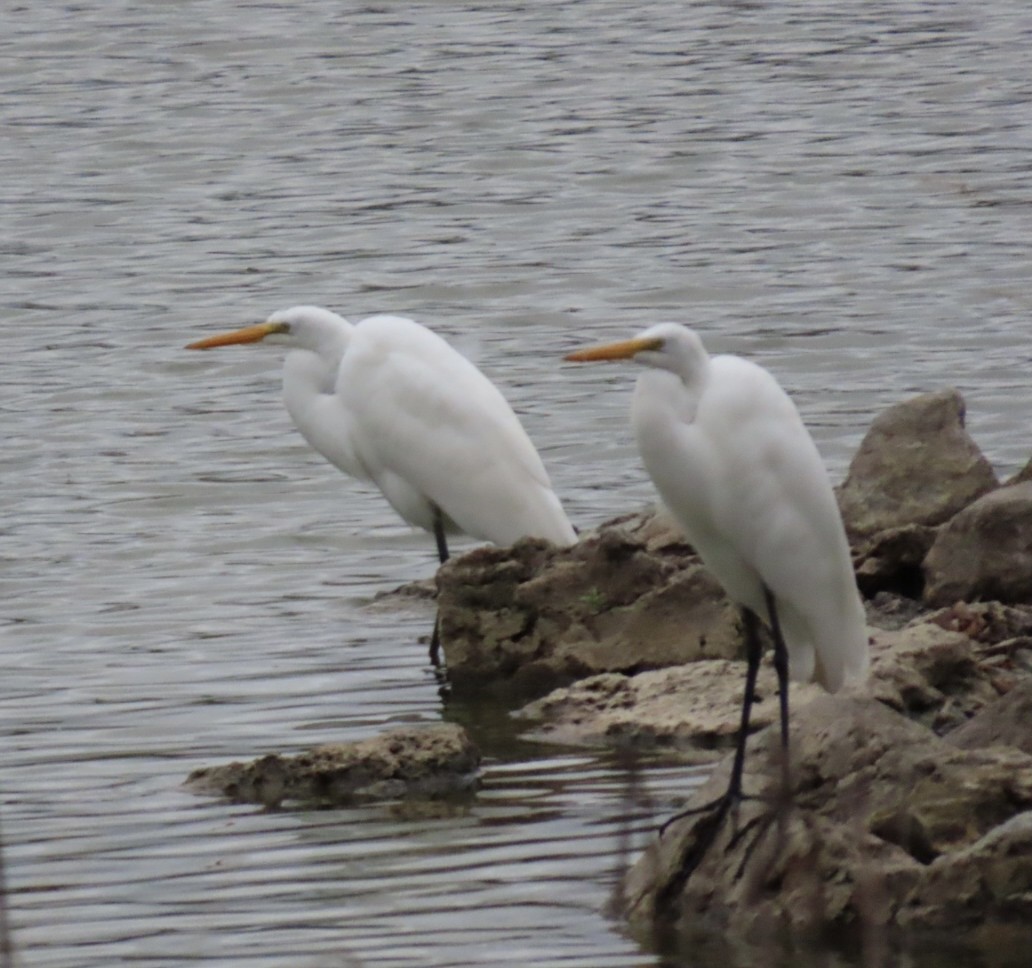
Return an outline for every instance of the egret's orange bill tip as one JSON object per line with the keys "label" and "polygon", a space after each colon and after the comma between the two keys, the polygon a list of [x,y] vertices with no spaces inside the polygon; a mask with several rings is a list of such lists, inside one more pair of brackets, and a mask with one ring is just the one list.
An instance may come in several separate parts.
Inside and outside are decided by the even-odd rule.
{"label": "egret's orange bill tip", "polygon": [[662,345],[662,341],[657,338],[636,338],[628,340],[582,349],[566,355],[564,360],[574,362],[587,362],[625,359],[630,358],[642,351],[658,349]]}
{"label": "egret's orange bill tip", "polygon": [[282,331],[282,327],[278,324],[263,323],[220,334],[218,334],[189,344],[184,348],[194,350],[201,350],[230,345],[251,343],[260,341],[271,333]]}

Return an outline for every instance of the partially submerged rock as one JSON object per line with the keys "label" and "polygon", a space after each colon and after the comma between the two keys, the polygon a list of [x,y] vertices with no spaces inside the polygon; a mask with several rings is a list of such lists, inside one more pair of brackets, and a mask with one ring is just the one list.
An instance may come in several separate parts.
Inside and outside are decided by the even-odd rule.
{"label": "partially submerged rock", "polygon": [[[761,667],[746,765],[746,792],[764,792],[768,799],[743,801],[735,824],[728,821],[698,866],[694,867],[706,813],[687,817],[650,845],[625,882],[626,913],[640,925],[662,922],[698,937],[701,926],[719,936],[742,937],[761,947],[812,932],[863,933],[952,928],[951,942],[989,930],[1028,931],[1024,943],[1032,943],[1032,858],[1027,817],[1032,815],[1032,732],[1027,726],[1032,709],[1031,610],[986,603],[926,613],[902,628],[871,628],[872,672],[866,686],[831,696],[815,685],[791,687],[791,712],[794,800],[781,826],[767,823],[778,788],[779,737],[776,683],[768,661]],[[725,753],[713,775],[685,806],[702,806],[719,796],[726,786],[744,686],[744,662],[711,660],[636,675],[606,674],[584,680],[530,704],[519,714],[533,721],[533,737],[556,742],[689,750],[692,763]],[[763,835],[735,839],[736,829]]]}
{"label": "partially submerged rock", "polygon": [[953,389],[921,395],[904,401],[884,411],[873,422],[850,465],[847,477],[837,494],[848,533],[855,537],[867,537],[886,530],[914,524],[932,526],[945,522],[977,498],[999,486],[994,471],[964,427],[965,404],[961,395]]}
{"label": "partially submerged rock", "polygon": [[633,672],[679,664],[699,658],[732,657],[741,653],[742,643],[737,614],[715,580],[706,571],[674,525],[663,514],[646,513],[619,518],[585,537],[571,549],[556,549],[536,540],[524,540],[508,549],[484,547],[446,563],[438,573],[440,630],[450,680],[457,689],[473,687],[541,694],[561,684],[599,672]]}
{"label": "partially submerged rock", "polygon": [[472,789],[477,783],[480,755],[465,730],[455,724],[443,723],[395,729],[376,737],[351,743],[325,745],[297,755],[269,754],[250,762],[203,768],[190,773],[185,785],[194,792],[226,797],[234,801],[276,806],[287,800],[319,805],[339,805],[358,801],[441,797]]}
{"label": "partially submerged rock", "polygon": [[[904,401],[875,420],[838,493],[871,626],[872,674],[864,689],[830,697],[814,686],[791,690],[795,800],[781,823],[764,828],[770,802],[749,800],[742,803],[737,828],[765,832],[746,864],[752,837],[736,838],[731,823],[696,868],[692,854],[701,816],[685,818],[652,845],[627,882],[633,919],[671,921],[681,928],[707,921],[721,931],[761,940],[818,926],[849,931],[894,926],[1014,931],[1032,945],[1032,729],[1032,551],[1032,472],[1027,468],[1003,489],[964,427],[964,402],[955,390]],[[667,516],[645,513],[618,518],[564,550],[525,540],[510,549],[482,548],[449,562],[438,574],[439,614],[449,677],[454,686],[545,696],[523,710],[537,740],[646,749],[670,748],[695,760],[717,757],[735,741],[745,675],[738,615]],[[750,792],[777,776],[776,687],[768,663],[759,677],[747,769]],[[727,785],[726,759],[693,802],[704,803]],[[1011,602],[961,601],[991,595]]]}
{"label": "partially submerged rock", "polygon": [[[687,929],[705,923],[718,932],[733,932],[761,945],[789,934],[843,930],[960,927],[979,928],[992,921],[1032,928],[1032,853],[1028,810],[1032,812],[1032,756],[1009,748],[961,750],[871,698],[823,695],[793,712],[792,731],[794,792],[792,806],[778,815],[772,800],[745,800],[736,823],[725,823],[712,847],[699,859],[696,838],[708,814],[694,814],[674,823],[662,839],[653,842],[628,876],[625,890],[630,918],[670,921]],[[772,729],[750,743],[745,787],[747,792],[776,791],[778,736]],[[705,805],[726,787],[729,765],[725,761],[688,804]]]}

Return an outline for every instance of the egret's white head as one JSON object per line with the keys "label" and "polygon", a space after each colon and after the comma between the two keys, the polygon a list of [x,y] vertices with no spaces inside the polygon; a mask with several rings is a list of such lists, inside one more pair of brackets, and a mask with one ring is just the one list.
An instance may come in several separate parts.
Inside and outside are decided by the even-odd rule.
{"label": "egret's white head", "polygon": [[673,372],[685,378],[697,372],[709,357],[700,339],[692,329],[676,323],[661,323],[648,328],[632,339],[589,348],[568,354],[564,359],[576,362],[631,359],[640,364]]}
{"label": "egret's white head", "polygon": [[351,325],[336,313],[318,306],[298,306],[274,312],[265,322],[206,338],[188,345],[187,349],[207,349],[229,345],[266,341],[317,352],[326,345],[340,341],[350,331]]}

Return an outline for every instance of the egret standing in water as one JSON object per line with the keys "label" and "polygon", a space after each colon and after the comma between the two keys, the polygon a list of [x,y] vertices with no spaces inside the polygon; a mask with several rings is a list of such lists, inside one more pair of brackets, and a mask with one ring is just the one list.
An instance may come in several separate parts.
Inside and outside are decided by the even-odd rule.
{"label": "egret standing in water", "polygon": [[[402,519],[435,535],[440,562],[448,559],[447,533],[462,533],[504,546],[526,536],[541,538],[563,547],[577,540],[538,454],[502,393],[468,360],[435,333],[410,319],[389,315],[375,315],[353,324],[325,308],[301,306],[273,313],[265,322],[190,343],[189,350],[266,341],[287,347],[283,385],[285,406],[298,430],[315,450],[346,474],[374,483]],[[430,657],[436,664],[439,645],[436,623]]]}
{"label": "egret standing in water", "polygon": [[647,368],[638,378],[632,403],[632,422],[642,460],[661,497],[708,568],[742,610],[746,634],[747,672],[740,727],[728,790],[715,804],[712,834],[742,795],[742,776],[751,707],[762,650],[757,622],[762,620],[771,629],[780,696],[780,726],[786,785],[788,757],[788,679],[815,680],[832,692],[865,676],[869,661],[865,614],[858,592],[843,524],[824,464],[792,401],[767,370],[741,358],[727,355],[710,357],[696,333],[679,324],[661,324],[645,330],[633,339],[570,353],[565,359],[576,362],[631,359]]}

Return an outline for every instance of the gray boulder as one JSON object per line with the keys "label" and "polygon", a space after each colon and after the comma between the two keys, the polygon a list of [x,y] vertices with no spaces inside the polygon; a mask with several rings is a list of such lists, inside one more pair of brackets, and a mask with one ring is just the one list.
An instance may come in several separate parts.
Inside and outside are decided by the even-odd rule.
{"label": "gray boulder", "polygon": [[945,522],[977,498],[998,486],[997,476],[964,427],[964,401],[959,392],[951,389],[912,398],[883,411],[873,422],[849,468],[848,474],[837,495],[848,532],[855,537],[866,537],[885,530],[914,524],[932,526]]}
{"label": "gray boulder", "polygon": [[931,606],[950,605],[957,601],[992,600],[1011,603],[1032,603],[1032,480],[996,490],[979,498],[957,514],[940,530],[923,563],[925,580],[924,601]]}

